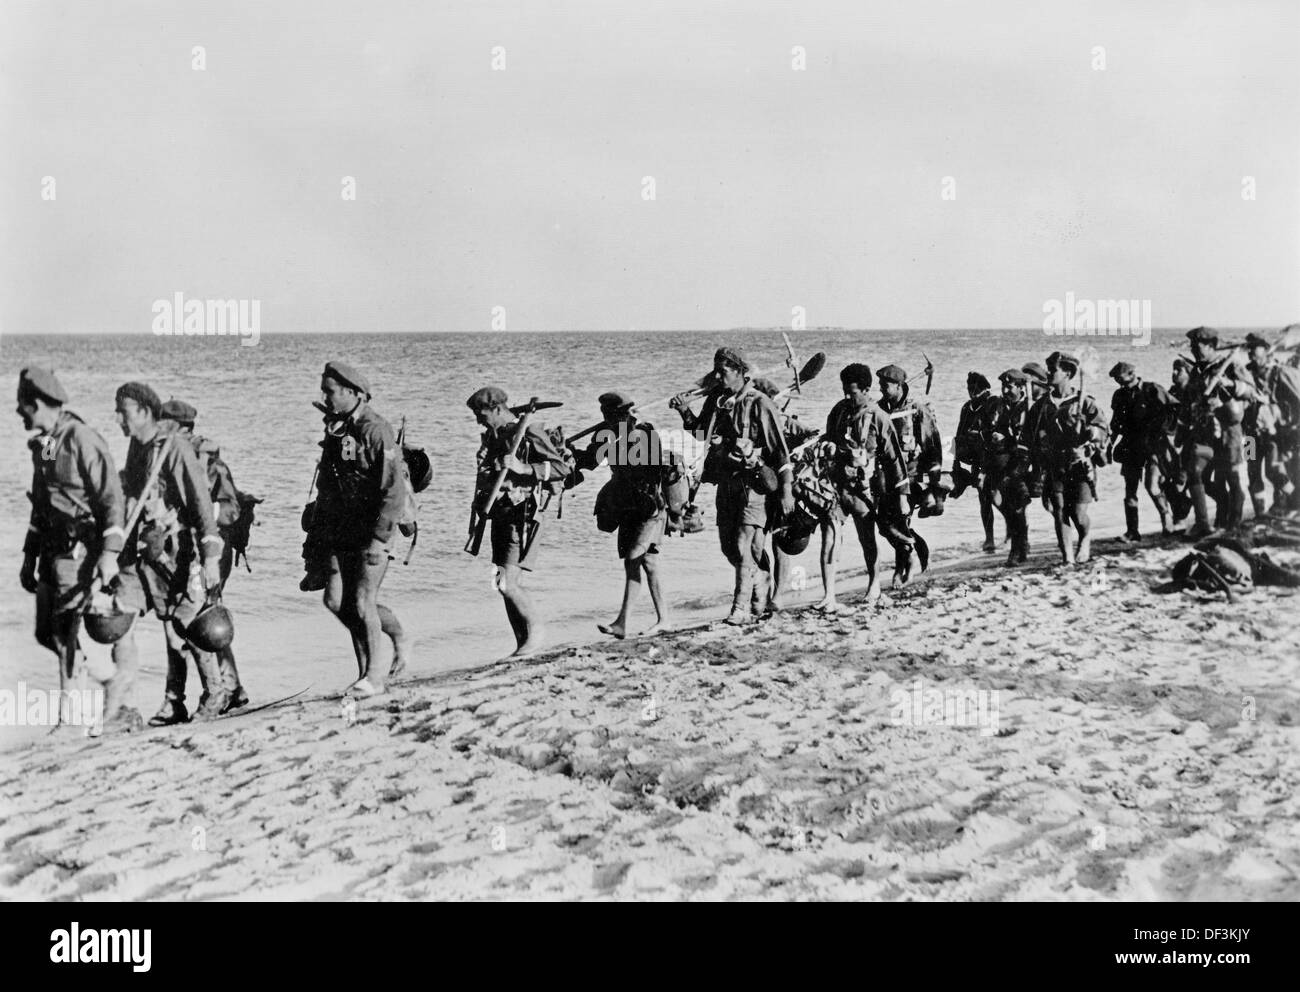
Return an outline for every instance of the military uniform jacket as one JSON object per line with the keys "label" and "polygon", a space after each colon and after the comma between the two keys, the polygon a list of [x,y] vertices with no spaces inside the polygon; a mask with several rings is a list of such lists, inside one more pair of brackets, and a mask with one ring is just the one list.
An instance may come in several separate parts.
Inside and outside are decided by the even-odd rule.
{"label": "military uniform jacket", "polygon": [[[145,499],[145,507],[140,519],[141,530],[150,525],[170,527],[169,518],[174,514],[175,522],[190,542],[197,536],[197,543],[203,559],[220,556],[222,546],[207,485],[207,476],[187,438],[175,430],[160,426],[154,438],[148,442],[131,439],[122,476],[122,489],[132,508],[138,500]],[[150,493],[143,491],[157,459],[161,459],[161,469]]]}
{"label": "military uniform jacket", "polygon": [[1022,474],[1031,470],[1033,441],[1033,411],[1027,399],[1014,404],[998,396],[985,410],[982,433],[982,447],[986,455],[984,467],[989,476],[999,479],[1014,474]]}
{"label": "military uniform jacket", "polygon": [[1176,402],[1162,386],[1155,382],[1143,381],[1131,387],[1119,387],[1112,396],[1111,435],[1121,438],[1115,452],[1116,460],[1123,464],[1142,463],[1162,447],[1170,412],[1176,409]]}
{"label": "military uniform jacket", "polygon": [[1109,435],[1109,428],[1105,415],[1093,397],[1085,396],[1079,402],[1078,393],[1058,399],[1048,394],[1042,398],[1046,403],[1036,424],[1037,440],[1035,447],[1035,461],[1051,476],[1062,479],[1073,469],[1093,477],[1093,466],[1090,460],[1082,462],[1076,461],[1074,448],[1085,446],[1094,451],[1104,446]]}
{"label": "military uniform jacket", "polygon": [[984,390],[963,404],[960,411],[954,442],[954,456],[956,461],[972,466],[977,466],[981,464],[984,425],[989,417],[990,411],[998,404],[998,398],[994,397],[990,390]]}
{"label": "military uniform jacket", "polygon": [[910,487],[906,463],[895,429],[886,413],[876,404],[856,405],[852,400],[845,398],[838,402],[828,416],[824,438],[837,446],[836,481],[838,485],[845,486],[845,471],[855,465],[854,453],[863,453],[873,464],[869,467],[868,476],[877,478],[884,493],[906,492]]}
{"label": "military uniform jacket", "polygon": [[917,402],[905,394],[898,408],[891,410],[882,401],[881,408],[893,422],[906,463],[908,477],[914,481],[926,474],[939,471],[942,465],[942,443],[933,415],[928,406]]}
{"label": "military uniform jacket", "polygon": [[101,551],[120,552],[124,542],[124,500],[119,478],[105,440],[72,411],[62,410],[51,433],[36,437],[30,443],[33,458],[32,509],[23,553],[36,556],[46,546],[76,531],[85,543],[97,544]]}
{"label": "military uniform jacket", "polygon": [[220,530],[230,526],[239,518],[239,499],[230,470],[221,458],[218,445],[198,435],[181,431],[179,435],[189,438],[200,464],[206,469],[214,514]]}
{"label": "military uniform jacket", "polygon": [[[516,454],[518,459],[532,467],[535,477],[508,472],[505,485],[495,506],[520,504],[532,497],[538,484],[562,481],[569,472],[569,466],[563,453],[558,450],[544,428],[531,419]],[[492,479],[500,470],[503,459],[509,452],[516,424],[510,424],[498,429],[485,429],[482,434],[480,448],[477,455],[478,469],[477,487],[479,491],[490,486]]]}
{"label": "military uniform jacket", "polygon": [[1251,401],[1256,395],[1248,373],[1239,363],[1229,360],[1226,370],[1212,396],[1206,396],[1207,387],[1217,376],[1217,362],[1193,362],[1189,369],[1190,377],[1180,409],[1180,421],[1191,443],[1212,445],[1219,435],[1215,410],[1208,401],[1215,398],[1222,405],[1234,400]]}
{"label": "military uniform jacket", "polygon": [[[576,453],[577,468],[588,470],[596,468],[602,460],[607,460],[613,481],[618,487],[650,492],[659,491],[666,473],[672,469],[671,455],[651,423],[639,421],[629,430],[613,423],[595,434],[595,438],[583,451]],[[551,440],[546,436],[545,441],[549,445]]]}
{"label": "military uniform jacket", "polygon": [[327,422],[319,473],[317,513],[331,523],[336,537],[344,543],[355,544],[374,542],[388,543],[402,515],[405,493],[400,463],[402,456],[393,431],[387,421],[363,401],[347,417]]}
{"label": "military uniform jacket", "polygon": [[[1257,405],[1270,404],[1273,409],[1273,420],[1275,428],[1294,428],[1300,424],[1300,377],[1295,369],[1271,360],[1265,367],[1259,368],[1253,365],[1248,367],[1253,379],[1258,400]],[[1254,413],[1255,428],[1259,429],[1262,419],[1258,413]]]}
{"label": "military uniform jacket", "polygon": [[[778,474],[790,465],[790,457],[781,423],[780,412],[770,398],[759,391],[747,380],[741,390],[732,396],[714,392],[707,397],[696,423],[706,425],[704,442],[710,446],[706,455],[704,476],[706,481],[716,481],[720,478],[740,474],[740,464],[730,464],[726,456],[739,440],[746,439],[752,444],[756,456]],[[719,445],[712,444],[713,437],[721,440]]]}

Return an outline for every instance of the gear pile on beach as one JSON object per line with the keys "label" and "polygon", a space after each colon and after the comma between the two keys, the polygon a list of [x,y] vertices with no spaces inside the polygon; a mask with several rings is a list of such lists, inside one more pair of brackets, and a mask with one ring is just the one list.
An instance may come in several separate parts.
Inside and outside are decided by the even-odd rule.
{"label": "gear pile on beach", "polygon": [[[819,534],[823,597],[814,608],[834,614],[840,531],[850,519],[865,561],[868,604],[882,597],[877,534],[894,550],[893,585],[904,586],[930,566],[929,544],[917,528],[970,490],[978,499],[987,552],[995,552],[995,510],[1004,517],[1012,569],[1030,557],[1029,507],[1038,500],[1049,515],[1063,566],[1083,565],[1092,558],[1089,505],[1097,499],[1097,470],[1116,463],[1124,482],[1125,543],[1141,542],[1139,484],[1148,492],[1164,537],[1185,536],[1195,548],[1172,568],[1172,586],[1234,596],[1258,584],[1298,586],[1300,575],[1274,561],[1262,546],[1300,543],[1300,324],[1276,334],[1223,343],[1211,328],[1188,331],[1190,355],[1176,358],[1169,387],[1142,380],[1126,361],[1114,365],[1109,416],[1087,389],[1099,385],[1099,355],[1089,347],[1001,371],[997,395],[983,372],[970,371],[948,466],[935,414],[926,398],[935,370],[847,363],[838,373],[843,394],[820,431],[801,424],[786,408],[826,364],[821,352],[800,366],[787,338],[785,368],[763,374],[731,346],[717,349],[711,371],[686,390],[646,404],[617,389],[598,395],[599,422],[569,436],[534,419],[561,404],[537,398],[513,407],[505,391],[489,384],[471,393],[466,404],[483,431],[465,551],[478,556],[485,538],[519,659],[536,656],[546,644],[544,620],[524,577],[538,568],[545,514],[592,471],[607,465],[611,474],[595,500],[596,526],[614,534],[625,577],[621,609],[600,631],[623,640],[643,584],[657,617],[643,635],[671,629],[660,548],[666,537],[703,531],[700,488],[713,485],[718,543],[735,576],[727,625],[743,627],[782,611],[796,556]],[[238,491],[216,444],[194,433],[197,410],[135,381],[116,390],[116,416],[130,446],[120,475],[103,438],[66,407],[69,398],[53,372],[29,366],[18,377],[18,411],[32,436],[32,512],[20,583],[36,597],[37,640],[58,657],[61,690],[68,689],[90,669],[79,643],[80,632],[112,648],[112,660],[88,671],[104,689],[103,719],[92,731],[139,729],[144,720],[127,703],[137,674],[136,621],[151,612],[163,623],[168,661],[163,703],[149,725],[187,723],[186,680],[191,660],[203,684],[195,718],[213,719],[250,706],[232,652],[235,624],[220,595],[239,557],[246,558],[258,498]],[[350,634],[358,669],[348,697],[377,696],[407,666],[408,646],[401,622],[378,596],[400,537],[418,540],[418,495],[432,479],[431,459],[371,407],[371,384],[355,366],[333,360],[321,374],[322,449],[303,515],[303,591],[316,591]],[[664,404],[680,414],[682,430],[656,429],[642,414]],[[378,663],[384,637],[393,642],[393,662],[385,672]]]}

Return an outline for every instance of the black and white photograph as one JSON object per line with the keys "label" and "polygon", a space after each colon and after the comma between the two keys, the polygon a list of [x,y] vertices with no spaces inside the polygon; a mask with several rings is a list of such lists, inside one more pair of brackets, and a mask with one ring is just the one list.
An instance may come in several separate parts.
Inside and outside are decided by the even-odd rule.
{"label": "black and white photograph", "polygon": [[[1300,901],[1300,7],[1289,0],[1028,2],[325,0],[4,0],[0,18],[0,375],[17,400],[0,436],[0,902],[36,904],[558,902],[688,902],[1262,904]],[[1192,915],[1145,912],[1091,948],[1116,971],[1163,963],[1250,970],[1251,931],[1205,905]],[[74,912],[35,954],[56,964],[133,959]]]}

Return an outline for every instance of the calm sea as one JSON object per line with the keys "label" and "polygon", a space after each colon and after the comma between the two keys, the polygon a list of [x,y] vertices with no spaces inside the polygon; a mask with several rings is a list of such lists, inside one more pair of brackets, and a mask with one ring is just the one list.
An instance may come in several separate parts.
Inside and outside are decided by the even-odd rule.
{"label": "calm sea", "polygon": [[[342,687],[355,676],[349,638],[315,595],[299,592],[302,511],[318,451],[321,418],[314,407],[322,364],[338,357],[370,376],[374,408],[395,426],[405,416],[410,441],[426,446],[434,464],[435,482],[421,497],[421,540],[410,566],[392,563],[382,596],[415,635],[414,673],[485,663],[514,648],[499,598],[491,588],[488,554],[473,559],[463,552],[478,432],[464,399],[484,383],[500,384],[517,403],[533,395],[565,404],[543,420],[574,431],[597,421],[597,394],[618,387],[645,404],[686,387],[709,368],[717,345],[739,346],[758,370],[783,370],[784,349],[779,332],[519,333],[388,336],[263,333],[259,346],[243,347],[237,338],[127,336],[9,337],[0,342],[0,371],[12,391],[20,368],[31,363],[55,369],[71,397],[70,406],[106,437],[120,468],[127,444],[112,418],[116,386],[137,379],[198,407],[198,432],[218,442],[239,488],[263,497],[250,551],[253,572],[234,575],[226,597],[237,621],[236,651],[248,686],[263,699],[312,684],[319,689]],[[1181,330],[1156,331],[1148,347],[1134,347],[1128,337],[1056,338],[1036,329],[993,331],[802,331],[791,334],[803,360],[820,350],[828,355],[826,370],[790,407],[801,419],[819,427],[840,393],[838,369],[852,361],[920,370],[925,352],[937,367],[930,398],[946,441],[955,424],[969,369],[981,370],[992,380],[1006,367],[1042,358],[1054,348],[1090,342],[1102,353],[1102,376],[1118,359],[1132,362],[1143,376],[1166,384]],[[561,521],[552,508],[543,528],[543,566],[532,582],[536,597],[552,618],[553,641],[597,640],[594,624],[617,614],[623,581],[612,537],[596,530],[590,508],[604,476],[598,474],[566,496]],[[0,581],[0,684],[55,685],[54,659],[31,639],[33,603],[17,582],[29,503],[30,458],[20,420],[13,412],[0,422],[0,545],[10,555]],[[681,615],[720,614],[729,602],[730,570],[717,548],[710,489],[701,494],[709,530],[665,543],[661,556],[668,594]],[[934,548],[965,554],[978,547],[981,537],[976,502],[966,497],[918,527]],[[136,628],[146,668],[135,701],[150,713],[162,694],[162,634],[155,620]],[[1122,485],[1114,468],[1104,471],[1098,520],[1102,535],[1120,532]],[[1031,508],[1032,535],[1039,544],[1049,541],[1049,519]],[[800,560],[817,592],[817,540]],[[662,426],[677,426],[676,415],[662,407],[648,417]],[[1104,377],[1094,390],[1107,408],[1114,383]],[[855,547],[841,553],[848,566],[861,566]],[[637,619],[650,623],[649,599],[643,599]]]}

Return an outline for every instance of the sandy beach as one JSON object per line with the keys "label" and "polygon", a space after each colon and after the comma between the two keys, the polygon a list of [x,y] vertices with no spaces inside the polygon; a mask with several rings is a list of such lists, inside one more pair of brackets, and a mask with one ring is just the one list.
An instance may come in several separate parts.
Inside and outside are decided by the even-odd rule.
{"label": "sandy beach", "polygon": [[[1260,587],[1234,604],[1195,593],[1154,593],[1186,546],[1174,543],[1131,551],[1102,541],[1093,563],[1065,572],[1041,548],[1028,567],[1011,572],[983,554],[948,563],[873,607],[850,594],[845,613],[831,618],[800,607],[742,631],[719,625],[653,638],[562,650],[534,661],[415,677],[360,707],[351,723],[338,702],[315,693],[277,708],[208,724],[91,740],[70,728],[7,753],[0,790],[0,885],[8,899],[453,899],[1292,900],[1300,898],[1300,638],[1294,593]],[[928,708],[970,689],[983,708]]]}

